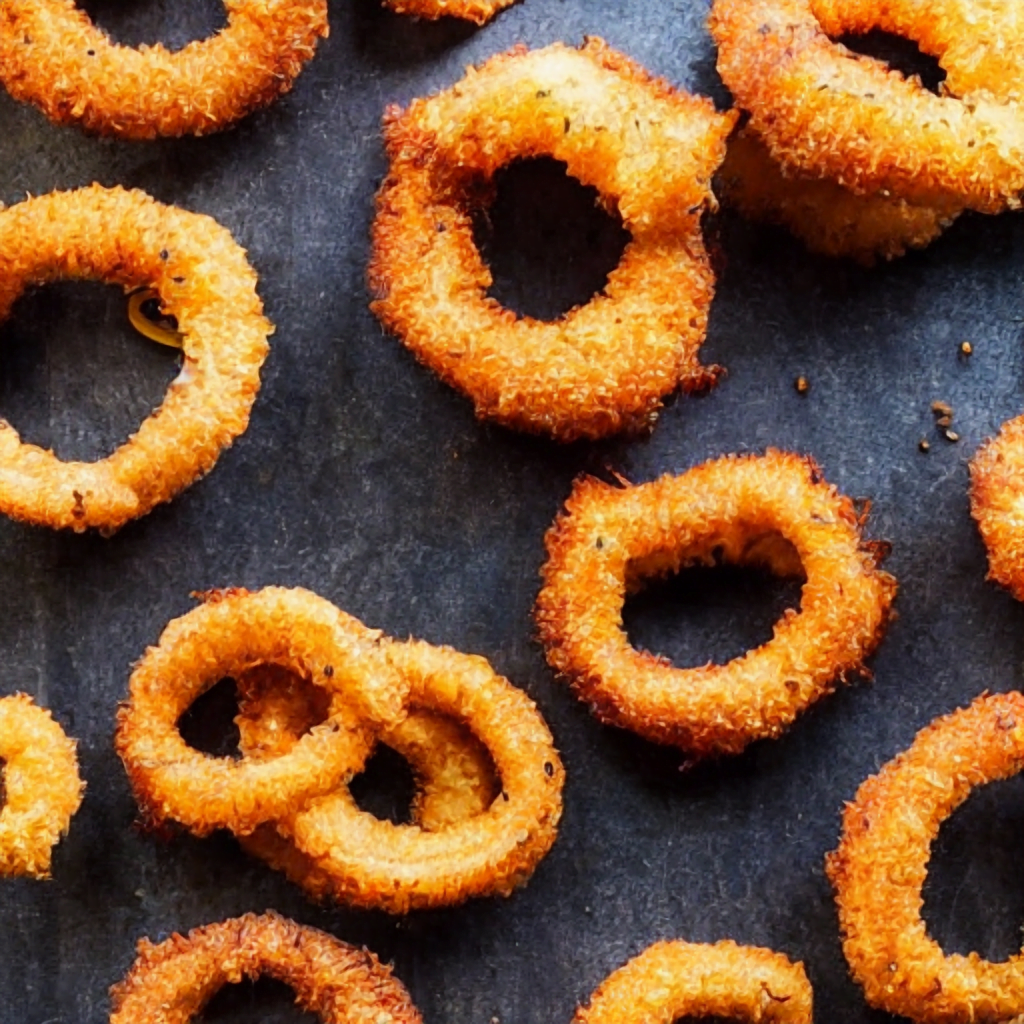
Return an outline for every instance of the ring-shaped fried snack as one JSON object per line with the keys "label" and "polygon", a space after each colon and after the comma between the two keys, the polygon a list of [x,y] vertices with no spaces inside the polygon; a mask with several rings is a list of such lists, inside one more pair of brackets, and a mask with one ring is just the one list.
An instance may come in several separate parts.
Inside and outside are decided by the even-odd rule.
{"label": "ring-shaped fried snack", "polygon": [[793,963],[783,955],[764,948],[740,946],[728,939],[714,944],[698,944],[679,941],[662,941],[651,946],[608,977],[592,995],[589,1005],[578,1009],[572,1024],[671,1024],[679,1019],[720,1018],[747,1024],[812,1024],[813,993],[801,963]]}
{"label": "ring-shaped fried snack", "polygon": [[0,9],[0,80],[14,98],[37,105],[53,123],[77,124],[93,132],[129,139],[150,139],[160,136],[201,135],[220,130],[289,90],[304,64],[313,56],[319,38],[328,35],[326,0],[224,0],[228,26],[208,39],[193,42],[173,53],[160,44],[135,48],[115,44],[73,0],[5,0]]}
{"label": "ring-shaped fried snack", "polygon": [[[363,747],[358,726],[363,722],[386,724],[399,719],[408,689],[381,654],[381,636],[309,591],[269,587],[258,592],[230,591],[215,595],[166,627],[156,647],[150,647],[131,675],[129,700],[119,709],[115,746],[123,761],[141,809],[152,821],[174,820],[199,836],[223,826],[243,834],[286,814],[302,802],[331,791],[359,765]],[[179,718],[196,698],[215,683],[260,664],[280,665],[332,693],[329,719],[308,731],[288,752],[266,760],[211,757],[187,745],[178,728]]]}
{"label": "ring-shaped fried snack", "polygon": [[971,463],[971,509],[988,552],[989,577],[1008,588],[1018,600],[1024,601],[1024,416],[1005,422],[996,438],[990,440],[979,449]]}
{"label": "ring-shaped fried snack", "polygon": [[172,497],[213,467],[221,451],[246,429],[272,327],[263,316],[256,275],[230,233],[210,218],[159,204],[141,192],[95,187],[32,198],[0,212],[0,322],[9,315],[14,302],[27,287],[65,279],[90,279],[122,286],[129,292],[144,286],[154,288],[183,335],[183,366],[160,405],[126,443],[98,462],[65,462],[40,447],[22,442],[15,428],[0,419],[0,512],[22,521],[80,532],[94,527],[108,534]]}
{"label": "ring-shaped fried snack", "polygon": [[[709,25],[718,47],[718,70],[740,109],[750,112],[750,124],[778,162],[817,177],[827,177],[861,195],[888,191],[914,204],[944,208],[951,202],[992,214],[1019,205],[1024,177],[1024,10],[1016,0],[993,0],[982,5],[946,0],[930,3],[925,16],[915,0],[715,0]],[[938,58],[947,75],[941,97],[929,92],[916,77],[906,78],[882,62],[853,52],[833,40],[845,34],[863,34],[875,28],[916,41],[923,52]]]}
{"label": "ring-shaped fried snack", "polygon": [[975,953],[946,955],[930,935],[921,914],[922,894],[932,843],[944,822],[976,787],[1017,774],[1024,768],[1024,694],[1014,693],[981,696],[968,707],[937,719],[919,733],[911,746],[861,785],[853,802],[846,805],[839,847],[827,857],[826,871],[835,889],[845,956],[870,1005],[924,1024],[995,1024],[1024,1014],[1024,955],[1014,955],[999,963],[988,962]]}
{"label": "ring-shaped fried snack", "polygon": [[[375,314],[433,371],[472,399],[478,416],[564,441],[650,427],[665,395],[682,385],[687,391],[713,382],[714,372],[697,361],[713,291],[713,276],[703,245],[699,216],[713,201],[709,181],[721,160],[735,115],[716,114],[710,101],[678,92],[595,38],[578,50],[559,44],[531,52],[521,46],[470,71],[461,83],[431,98],[415,100],[405,112],[391,107],[385,117],[385,139],[391,166],[378,195],[369,278]],[[607,206],[618,211],[632,237],[603,292],[553,323],[517,316],[486,295],[493,279],[473,240],[472,212],[497,171],[515,159],[538,156],[564,161],[571,176],[597,190]]]}
{"label": "ring-shaped fried snack", "polygon": [[384,0],[385,6],[397,13],[411,15],[431,20],[436,20],[442,17],[452,17],[470,21],[478,25],[484,24],[498,13],[512,4],[516,0]]}
{"label": "ring-shaped fried snack", "polygon": [[111,1024],[188,1024],[197,1018],[208,1001],[222,986],[268,975],[294,989],[297,1004],[326,1024],[422,1024],[422,1019],[405,988],[371,952],[347,944],[320,930],[299,925],[271,911],[258,916],[254,914],[194,929],[185,936],[175,934],[157,945],[143,938],[137,946],[138,957],[126,978],[111,989]]}
{"label": "ring-shaped fried snack", "polygon": [[[593,478],[581,478],[545,539],[549,559],[541,571],[545,581],[536,603],[536,619],[549,662],[603,722],[627,728],[655,742],[678,745],[695,758],[737,752],[756,739],[778,736],[806,706],[834,688],[836,681],[863,670],[863,659],[876,647],[887,624],[896,581],[877,567],[883,546],[864,542],[861,536],[861,520],[851,501],[825,482],[812,459],[769,449],[764,456],[728,456],[643,485],[615,487]],[[669,575],[686,566],[721,563],[764,567],[779,576],[804,577],[800,611],[790,609],[775,625],[771,641],[726,664],[676,669],[666,659],[632,648],[621,622],[626,593],[639,589],[646,579]]]}
{"label": "ring-shaped fried snack", "polygon": [[71,818],[80,805],[84,788],[78,769],[75,741],[68,738],[48,710],[38,706],[24,693],[0,699],[0,764],[3,768],[0,807],[0,876],[49,877],[52,848],[67,831]]}

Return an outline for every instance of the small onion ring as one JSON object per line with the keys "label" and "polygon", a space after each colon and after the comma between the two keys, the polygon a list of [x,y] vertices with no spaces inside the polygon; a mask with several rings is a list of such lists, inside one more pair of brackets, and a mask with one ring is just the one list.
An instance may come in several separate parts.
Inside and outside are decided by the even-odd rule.
{"label": "small onion ring", "polygon": [[256,291],[256,274],[227,230],[210,218],[159,204],[142,192],[94,187],[32,198],[0,212],[0,322],[26,287],[64,279],[90,279],[122,286],[129,292],[144,286],[156,289],[168,314],[175,316],[184,339],[184,364],[160,406],[125,444],[99,462],[63,462],[49,451],[22,442],[14,427],[0,419],[0,512],[26,522],[81,532],[94,527],[108,534],[169,499],[212,468],[222,450],[244,431],[260,384],[259,371],[268,351],[267,336],[272,331]]}
{"label": "small onion ring", "polygon": [[721,1018],[746,1024],[812,1024],[813,993],[801,963],[793,963],[783,955],[764,948],[740,946],[728,939],[712,945],[677,941],[656,943],[609,976],[592,995],[589,1006],[578,1009],[572,1024],[669,1024],[685,1018]]}
{"label": "small onion ring", "polygon": [[0,699],[0,762],[3,766],[3,799],[0,803],[0,876],[27,876],[46,879],[50,874],[52,848],[67,831],[71,818],[80,806],[84,787],[79,775],[75,741],[68,738],[47,709],[37,706],[29,696],[20,693]]}
{"label": "small onion ring", "polygon": [[[834,688],[836,681],[863,670],[863,660],[879,642],[887,624],[896,581],[876,567],[883,547],[862,541],[860,519],[851,501],[825,482],[812,459],[769,449],[764,456],[728,456],[647,484],[617,488],[593,478],[579,478],[562,514],[546,535],[548,561],[541,571],[545,581],[536,603],[536,619],[549,661],[603,722],[628,728],[655,742],[678,745],[695,757],[738,752],[755,739],[778,736],[806,706]],[[726,664],[682,669],[631,646],[621,624],[626,592],[637,589],[645,578],[668,575],[687,565],[718,563],[762,566],[781,576],[805,576],[800,612],[790,610],[776,623],[772,641]]]}
{"label": "small onion ring", "polygon": [[384,0],[384,5],[396,13],[411,15],[431,20],[436,20],[442,17],[452,17],[470,21],[478,25],[483,25],[498,13],[512,4],[516,0]]}
{"label": "small onion ring", "polygon": [[220,130],[289,90],[305,62],[313,57],[318,39],[328,34],[326,0],[224,0],[228,23],[222,31],[173,53],[160,44],[135,49],[113,43],[72,0],[5,0],[0,7],[0,81],[16,99],[34,104],[55,124],[77,124],[93,132],[126,139],[150,139],[160,136],[200,135]]}
{"label": "small onion ring", "polygon": [[1014,775],[1024,769],[1024,695],[1017,692],[979,697],[969,707],[937,719],[918,734],[913,744],[861,785],[853,802],[845,806],[841,844],[826,860],[827,873],[835,889],[845,956],[870,1005],[924,1024],[997,1024],[1024,1014],[1024,955],[1015,955],[1000,963],[987,962],[976,954],[947,956],[929,935],[921,914],[923,885],[932,844],[943,822],[978,786]]}
{"label": "small onion ring", "polygon": [[[687,391],[713,383],[714,373],[697,361],[713,290],[713,277],[703,244],[699,215],[714,203],[709,180],[722,158],[735,114],[716,114],[710,101],[677,91],[593,37],[578,51],[560,44],[532,52],[521,47],[487,61],[450,90],[385,113],[385,140],[392,165],[378,195],[369,278],[375,314],[432,370],[472,399],[478,416],[566,441],[650,428],[664,396],[681,384]],[[566,163],[569,175],[597,189],[605,204],[618,210],[633,237],[602,293],[553,323],[518,317],[485,295],[492,278],[473,240],[471,212],[481,184],[514,159],[545,155]]]}
{"label": "small onion ring", "polygon": [[258,916],[253,914],[191,930],[186,937],[176,933],[159,945],[142,938],[137,947],[138,957],[126,978],[111,989],[112,1011],[109,1024],[188,1024],[195,1019],[220,987],[266,975],[293,988],[299,1006],[326,1024],[422,1024],[422,1019],[405,988],[371,952],[343,943],[327,933],[300,925],[270,911]]}

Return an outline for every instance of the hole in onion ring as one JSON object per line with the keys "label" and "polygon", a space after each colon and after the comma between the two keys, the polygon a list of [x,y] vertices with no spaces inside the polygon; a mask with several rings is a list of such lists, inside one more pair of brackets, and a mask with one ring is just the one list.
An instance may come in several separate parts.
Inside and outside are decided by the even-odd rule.
{"label": "hole in onion ring", "polygon": [[194,749],[213,756],[239,758],[239,729],[234,720],[238,713],[237,685],[234,679],[224,678],[200,695],[184,713],[178,721],[178,728],[185,742]]}
{"label": "hole in onion ring", "polygon": [[77,0],[77,5],[116,43],[131,47],[159,43],[172,52],[181,50],[191,42],[208,38],[218,33],[227,26],[226,8],[221,0],[191,0],[187,4],[170,3],[165,0],[135,0],[131,3],[125,3],[121,0]]}
{"label": "hole in onion ring", "polygon": [[107,456],[139,429],[139,425],[163,399],[166,390],[179,371],[180,353],[141,337],[128,322],[124,290],[94,282],[77,281],[54,284],[31,290],[17,300],[10,316],[0,327],[0,414],[18,430],[24,441],[54,451],[61,459],[91,461]]}
{"label": "hole in onion ring", "polygon": [[978,787],[942,825],[933,845],[923,892],[923,915],[928,932],[947,954],[975,952],[989,962],[1002,962],[1021,951],[1021,924],[1024,919],[1024,892],[1020,885],[1020,851],[1024,843],[1024,774]]}
{"label": "hole in onion ring", "polygon": [[843,35],[834,40],[853,52],[879,60],[907,78],[918,77],[924,88],[936,95],[942,95],[941,84],[946,78],[946,72],[935,58],[922,52],[916,42],[897,35],[879,30],[873,30],[862,35]]}
{"label": "hole in onion ring", "polygon": [[409,763],[399,754],[384,744],[378,744],[361,773],[350,782],[350,791],[358,806],[363,810],[382,820],[388,820],[397,825],[409,824],[412,820],[411,809],[416,790],[416,781]]}
{"label": "hole in onion ring", "polygon": [[252,981],[248,980],[235,984],[226,984],[214,995],[196,1020],[198,1024],[276,1024],[316,1024],[318,1018],[313,1014],[304,1012],[295,1004],[295,994],[289,986],[273,978],[264,976]]}
{"label": "hole in onion ring", "polygon": [[491,192],[494,202],[474,216],[474,240],[491,271],[493,282],[488,295],[520,316],[552,322],[604,290],[609,275],[619,263],[631,236],[616,212],[610,212],[598,204],[598,192],[567,175],[565,163],[548,158],[516,160],[495,175]]}

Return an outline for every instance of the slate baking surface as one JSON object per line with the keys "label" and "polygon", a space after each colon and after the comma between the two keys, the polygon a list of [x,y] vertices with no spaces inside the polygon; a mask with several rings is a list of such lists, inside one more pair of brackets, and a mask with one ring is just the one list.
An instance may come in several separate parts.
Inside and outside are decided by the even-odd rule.
{"label": "slate baking surface", "polygon": [[[99,1024],[108,1018],[107,990],[131,965],[135,941],[269,906],[392,959],[429,1024],[568,1024],[574,1009],[612,969],[659,937],[765,944],[806,962],[821,1019],[848,1024],[877,1020],[846,973],[822,857],[835,844],[842,801],[932,719],[983,692],[1021,685],[1024,610],[984,579],[985,555],[967,511],[967,461],[981,440],[1021,409],[1022,233],[1020,216],[965,217],[927,251],[872,270],[810,256],[784,234],[722,217],[712,226],[721,277],[703,357],[730,370],[711,395],[671,401],[650,438],[561,447],[475,422],[469,404],[419,365],[369,314],[364,278],[373,195],[385,169],[378,128],[383,107],[452,84],[465,66],[522,41],[534,45],[598,34],[676,84],[723,98],[701,1],[525,0],[479,31],[452,21],[432,25],[386,13],[372,0],[334,0],[330,36],[287,97],[225,134],[133,145],[86,137],[0,95],[0,201],[96,182],[144,188],[161,200],[213,215],[248,249],[276,335],[250,428],[203,482],[114,537],[61,535],[0,521],[0,692],[32,692],[76,738],[89,790],[47,882],[3,881],[0,902],[0,1020],[14,1024]],[[245,857],[230,836],[163,841],[134,829],[135,807],[111,743],[115,705],[125,694],[130,665],[197,589],[272,584],[309,586],[373,626],[482,654],[539,703],[568,767],[562,836],[529,885],[514,896],[401,919],[310,905],[284,878]],[[771,445],[811,453],[843,492],[874,501],[869,533],[894,544],[887,567],[900,578],[899,617],[873,661],[876,681],[845,689],[804,715],[785,738],[687,773],[678,754],[599,726],[547,669],[530,624],[545,533],[579,471],[617,472],[639,482],[719,455]],[[174,357],[140,340],[123,324],[123,298],[101,285],[69,284],[26,297],[0,332],[0,409],[27,437],[70,457],[95,457],[122,440],[157,401],[175,371]],[[502,298],[519,309],[552,316],[597,289],[622,240],[555,167],[514,167],[501,187],[488,244]],[[1024,788],[1014,779],[973,796],[941,831],[926,892],[925,918],[944,948],[1004,958],[1019,947]],[[690,664],[734,655],[768,638],[771,622],[794,593],[744,574],[688,574],[628,609],[633,640]],[[218,27],[218,4],[93,0],[88,9],[121,40],[181,43]],[[217,997],[205,1021],[301,1021],[285,990],[263,983]],[[939,438],[928,407],[935,398],[952,403],[959,444]],[[801,373],[812,385],[802,398],[792,384]],[[957,358],[964,339],[976,354]]]}

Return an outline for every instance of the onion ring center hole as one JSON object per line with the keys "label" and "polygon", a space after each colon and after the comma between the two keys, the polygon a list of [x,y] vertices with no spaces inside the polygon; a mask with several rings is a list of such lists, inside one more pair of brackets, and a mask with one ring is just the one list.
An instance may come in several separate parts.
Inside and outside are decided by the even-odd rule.
{"label": "onion ring center hole", "polygon": [[923,892],[922,913],[928,932],[947,954],[976,952],[987,961],[1000,962],[1021,952],[1024,915],[1024,889],[1020,884],[1020,852],[1024,844],[1024,773],[997,781],[975,789],[961,806],[943,823],[933,845]]}
{"label": "onion ring center hole", "polygon": [[302,1011],[295,1003],[295,994],[289,986],[271,977],[260,977],[254,981],[246,980],[236,984],[226,984],[219,989],[196,1019],[197,1023],[208,1024],[316,1024],[318,1018],[313,1014]]}
{"label": "onion ring center hole", "polygon": [[631,237],[618,215],[600,204],[599,192],[569,176],[564,163],[548,158],[519,159],[498,171],[486,192],[492,201],[473,211],[473,237],[481,255],[490,268],[493,280],[488,296],[519,316],[545,321],[557,320],[574,308],[585,304],[606,287],[609,273],[617,266]]}
{"label": "onion ring center hole", "polygon": [[238,750],[240,735],[235,719],[239,710],[236,680],[229,677],[219,681],[199,696],[179,718],[177,726],[182,737],[191,748],[214,757],[229,757],[237,759],[240,755]]}
{"label": "onion ring center hole", "polygon": [[412,819],[412,805],[416,791],[416,780],[411,766],[402,756],[382,743],[378,743],[361,773],[353,778],[349,787],[353,798],[360,809],[382,820],[387,820],[397,825],[408,825]]}
{"label": "onion ring center hole", "polygon": [[[653,566],[632,564],[627,575],[638,581],[638,590],[629,592],[623,611],[623,625],[632,647],[666,658],[679,668],[696,667],[711,663],[722,665],[768,642],[773,637],[773,626],[790,609],[799,610],[804,577],[793,574],[777,575],[760,562],[739,565],[722,562],[717,556],[715,566],[695,565],[667,575],[652,570]],[[784,563],[799,564],[799,557],[790,543],[778,535],[771,535],[771,550]]]}
{"label": "onion ring center hole", "polygon": [[186,4],[169,0],[133,0],[129,3],[119,0],[77,0],[77,6],[117,44],[132,47],[159,43],[172,52],[181,50],[191,42],[208,38],[227,27],[227,13],[223,0],[190,0]]}
{"label": "onion ring center hole", "polygon": [[846,34],[832,39],[855,53],[881,61],[891,69],[899,72],[907,79],[917,77],[925,89],[936,95],[942,95],[941,84],[947,77],[946,71],[940,66],[938,59],[922,52],[916,42],[878,29],[862,34]]}
{"label": "onion ring center hole", "polygon": [[140,424],[163,400],[168,387],[180,370],[180,352],[144,338],[128,323],[127,298],[121,288],[90,281],[59,282],[29,290],[16,301],[8,319],[0,325],[0,414],[18,430],[24,441],[53,451],[60,459],[92,461],[106,457],[138,430]]}

